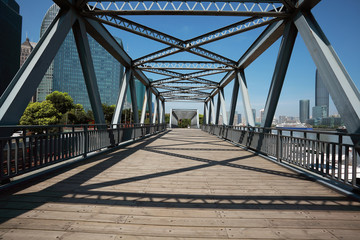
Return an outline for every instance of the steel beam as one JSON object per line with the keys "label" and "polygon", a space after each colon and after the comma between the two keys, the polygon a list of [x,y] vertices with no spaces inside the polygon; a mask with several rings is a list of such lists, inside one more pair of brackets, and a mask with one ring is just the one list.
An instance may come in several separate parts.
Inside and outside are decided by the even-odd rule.
{"label": "steel beam", "polygon": [[215,124],[215,111],[214,100],[212,96],[210,99],[210,109],[211,111],[209,115],[210,119],[210,124]]}
{"label": "steel beam", "polygon": [[[44,75],[72,26],[77,18],[75,13],[71,10],[64,12],[60,12],[55,18],[48,28],[45,33],[24,64],[17,73],[3,94],[0,99],[0,125],[17,125],[33,94],[40,83]],[[1,132],[0,136],[5,136],[12,133]]]}
{"label": "steel beam", "polygon": [[235,78],[233,89],[231,104],[230,109],[229,124],[231,127],[234,123],[235,112],[238,98],[239,86],[239,81],[236,79]]}
{"label": "steel beam", "polygon": [[[132,60],[124,50],[108,31],[103,25],[96,21],[88,18],[85,18],[85,23],[87,31],[97,42],[125,67],[130,67],[131,65]],[[148,83],[149,82],[145,83],[147,85]]]}
{"label": "steel beam", "polygon": [[218,16],[287,16],[286,12],[283,11],[284,6],[282,1],[270,0],[261,1],[257,0],[249,1],[250,0],[235,1],[229,0],[225,1],[221,0],[213,1],[202,1],[198,0],[176,1],[127,1],[99,0],[101,1],[88,1],[85,11],[89,14],[101,14],[110,13],[114,15],[185,15]]}
{"label": "steel beam", "polygon": [[297,30],[295,26],[291,21],[286,24],[283,36],[278,55],[272,80],[267,99],[264,110],[264,118],[261,123],[261,127],[271,127],[282,88],[286,73],[297,34]]}
{"label": "steel beam", "polygon": [[[238,69],[244,69],[248,66],[254,61],[264,52],[276,41],[280,38],[283,32],[284,28],[284,21],[280,19],[280,21],[270,24],[260,35],[254,42],[240,58],[237,64]],[[235,71],[231,71],[224,76],[224,78],[220,81],[219,86],[224,87],[232,81],[236,76]],[[212,91],[211,96],[215,96],[217,93],[217,89]],[[209,101],[209,99],[206,100]]]}
{"label": "steel beam", "polygon": [[147,102],[149,114],[149,123],[152,123],[153,116],[152,115],[152,98],[151,91],[150,87],[146,87],[147,97]]}
{"label": "steel beam", "polygon": [[223,117],[223,125],[228,125],[228,121],[226,109],[226,103],[225,99],[224,90],[221,88],[219,91],[219,97],[221,105],[221,109]]}
{"label": "steel beam", "polygon": [[159,101],[158,97],[155,97],[154,109],[153,122],[151,123],[156,124],[156,120],[157,120],[159,124],[160,120],[159,122]]}
{"label": "steel beam", "polygon": [[318,24],[310,12],[299,12],[295,18],[294,22],[311,55],[327,89],[338,111],[342,118],[349,133],[360,133],[360,94],[354,83],[328,40]]}
{"label": "steel beam", "polygon": [[220,93],[221,89],[219,89],[218,93],[218,97],[216,109],[215,124],[216,125],[220,124],[219,123],[220,113],[221,106],[221,102],[220,97],[221,99]]}
{"label": "steel beam", "polygon": [[125,102],[126,93],[129,85],[129,82],[132,77],[132,71],[130,68],[126,68],[125,74],[122,80],[119,93],[117,104],[115,110],[112,121],[112,124],[119,124],[121,123],[121,119],[123,107]]}
{"label": "steel beam", "polygon": [[145,123],[146,111],[147,105],[148,91],[145,91],[144,96],[142,108],[141,117],[140,123],[143,124]]}
{"label": "steel beam", "polygon": [[237,72],[236,79],[239,83],[242,96],[243,104],[245,115],[246,121],[248,126],[255,126],[255,120],[252,113],[252,110],[249,97],[247,85],[244,72],[245,71],[241,70]]}
{"label": "steel beam", "polygon": [[131,97],[132,108],[134,116],[134,123],[139,123],[139,116],[137,100],[136,94],[135,79],[133,77],[129,80],[129,84]]}
{"label": "steel beam", "polygon": [[91,54],[90,46],[88,40],[86,31],[85,26],[82,20],[78,19],[73,26],[73,31],[76,45],[83,73],[88,94],[91,106],[93,111],[95,123],[100,124],[106,124],[101,102],[99,90],[97,83],[95,71]]}

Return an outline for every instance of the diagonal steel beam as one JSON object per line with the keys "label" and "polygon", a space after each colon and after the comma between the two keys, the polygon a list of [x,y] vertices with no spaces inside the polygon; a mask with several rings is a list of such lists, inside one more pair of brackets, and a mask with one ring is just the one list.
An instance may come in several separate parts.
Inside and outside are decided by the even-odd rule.
{"label": "diagonal steel beam", "polygon": [[89,43],[86,31],[83,20],[79,19],[73,26],[73,31],[76,45],[83,73],[88,94],[90,102],[94,115],[95,122],[98,124],[106,124],[101,102],[100,94],[98,86],[94,67]]}

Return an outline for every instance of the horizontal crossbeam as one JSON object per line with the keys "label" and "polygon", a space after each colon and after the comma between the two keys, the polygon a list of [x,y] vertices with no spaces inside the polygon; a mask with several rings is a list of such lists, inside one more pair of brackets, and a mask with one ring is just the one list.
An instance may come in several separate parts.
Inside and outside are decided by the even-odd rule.
{"label": "horizontal crossbeam", "polygon": [[287,16],[284,11],[285,7],[282,0],[266,0],[262,1],[258,0],[223,1],[225,0],[209,1],[192,0],[180,1],[125,1],[103,0],[97,1],[88,1],[86,5],[86,9],[89,13],[96,14],[109,13],[109,12],[121,15],[198,15],[221,16]]}
{"label": "horizontal crossbeam", "polygon": [[154,62],[149,62],[138,66],[139,69],[168,69],[189,70],[201,70],[205,69],[210,70],[216,70],[220,69],[225,70],[232,70],[233,68],[223,64],[215,62],[197,61],[152,61]]}

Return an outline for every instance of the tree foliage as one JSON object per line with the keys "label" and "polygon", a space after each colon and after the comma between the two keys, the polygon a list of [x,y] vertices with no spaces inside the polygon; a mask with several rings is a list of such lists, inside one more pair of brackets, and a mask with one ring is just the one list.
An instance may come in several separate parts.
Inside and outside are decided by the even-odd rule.
{"label": "tree foliage", "polygon": [[107,124],[111,124],[112,120],[115,110],[115,105],[102,104],[102,108],[104,113],[105,120]]}
{"label": "tree foliage", "polygon": [[41,102],[30,103],[27,107],[23,115],[20,120],[20,124],[23,125],[53,125],[58,123],[60,118],[61,118],[61,114],[54,106],[50,101],[42,101],[44,102],[39,103]]}
{"label": "tree foliage", "polygon": [[50,101],[58,111],[62,114],[64,114],[74,108],[74,105],[73,100],[69,94],[65,92],[65,93],[57,91],[54,91],[46,97],[46,100]]}

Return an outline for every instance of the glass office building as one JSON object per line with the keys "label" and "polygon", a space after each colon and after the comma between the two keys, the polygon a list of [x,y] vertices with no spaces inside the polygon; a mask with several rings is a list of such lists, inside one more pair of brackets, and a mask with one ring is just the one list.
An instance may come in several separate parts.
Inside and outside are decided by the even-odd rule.
{"label": "glass office building", "polygon": [[310,117],[310,100],[300,100],[299,103],[299,114],[300,122],[302,123],[306,123],[306,122]]}
{"label": "glass office building", "polygon": [[15,0],[0,0],[0,29],[1,33],[0,42],[0,97],[17,72],[19,68],[21,38],[22,18],[19,13],[19,6]]}
{"label": "glass office building", "polygon": [[[73,99],[75,104],[76,103],[82,104],[86,110],[91,109],[90,103],[77,50],[74,37],[72,31],[70,31],[60,48],[37,90],[37,101],[44,101],[47,95],[54,91],[67,92]],[[118,61],[111,56],[106,50],[91,37],[88,34],[89,43],[93,60],[99,90],[102,103],[105,103],[111,105],[116,104],[119,91],[120,82],[123,72],[123,68]],[[45,16],[41,26],[41,36],[43,35],[48,27],[56,16],[59,10],[58,6],[54,4],[49,9]],[[115,39],[121,44],[122,44],[120,39]]]}

